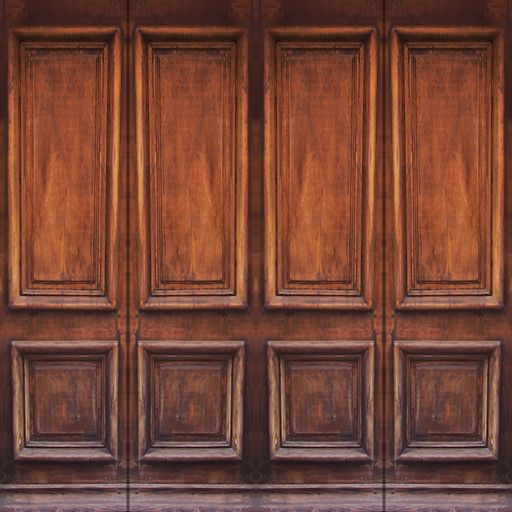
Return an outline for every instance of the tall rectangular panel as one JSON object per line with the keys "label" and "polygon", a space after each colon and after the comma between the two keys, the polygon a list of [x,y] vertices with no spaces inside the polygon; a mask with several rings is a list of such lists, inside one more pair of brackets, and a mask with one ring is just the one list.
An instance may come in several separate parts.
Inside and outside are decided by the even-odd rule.
{"label": "tall rectangular panel", "polygon": [[400,308],[435,308],[498,307],[502,304],[503,286],[503,79],[503,48],[500,33],[493,29],[481,28],[397,28],[392,39],[393,119],[397,253],[396,263],[397,303]]}
{"label": "tall rectangular panel", "polygon": [[32,308],[111,308],[115,306],[116,282],[115,250],[117,233],[120,77],[120,43],[117,28],[29,28],[12,30],[10,39],[9,88],[10,298],[10,306]]}
{"label": "tall rectangular panel", "polygon": [[266,43],[265,80],[266,244],[267,305],[271,307],[334,308],[370,308],[372,299],[372,277],[371,258],[373,234],[376,80],[376,38],[372,29],[289,28],[268,30]]}
{"label": "tall rectangular panel", "polygon": [[140,234],[141,307],[159,309],[174,308],[241,307],[245,305],[246,287],[246,208],[247,153],[246,46],[243,32],[236,29],[171,29],[142,28],[137,31],[137,62],[136,67]]}

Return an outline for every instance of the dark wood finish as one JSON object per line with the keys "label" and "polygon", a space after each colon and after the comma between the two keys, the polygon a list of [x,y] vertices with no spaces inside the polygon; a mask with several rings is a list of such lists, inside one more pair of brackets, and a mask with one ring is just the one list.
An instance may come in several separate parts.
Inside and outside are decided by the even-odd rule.
{"label": "dark wood finish", "polygon": [[268,343],[269,387],[269,426],[271,457],[275,460],[302,460],[363,461],[372,459],[374,443],[374,343],[370,341],[357,342],[327,341],[306,342],[294,341],[273,341]]}
{"label": "dark wood finish", "polygon": [[246,300],[247,259],[246,252],[247,226],[247,43],[244,31],[234,28],[173,28],[143,27],[136,30],[137,152],[141,265],[140,295],[141,307],[155,309],[181,308],[244,307]]}
{"label": "dark wood finish", "polygon": [[377,53],[376,34],[373,28],[287,27],[267,30],[265,57],[265,162],[266,302],[269,307],[318,308],[367,308],[371,306],[373,293],[372,262],[374,231],[374,192],[377,80]]}
{"label": "dark wood finish", "polygon": [[15,460],[49,461],[101,461],[116,460],[118,451],[118,355],[117,342],[101,341],[83,341],[79,343],[66,341],[12,341],[13,418],[14,454]]}
{"label": "dark wood finish", "polygon": [[140,341],[139,345],[139,457],[145,461],[194,460],[218,460],[241,459],[243,434],[244,343],[240,341],[207,342],[203,341]]}
{"label": "dark wood finish", "polygon": [[414,341],[397,341],[395,345],[395,457],[400,461],[473,460],[496,460],[498,455],[499,428],[500,366],[501,343],[497,341],[438,341],[434,342]]}
{"label": "dark wood finish", "polygon": [[504,54],[502,33],[494,28],[438,27],[399,27],[392,30],[391,55],[393,142],[393,153],[397,255],[396,260],[396,299],[398,308],[468,308],[500,307],[503,302],[503,245],[504,179],[503,116]]}
{"label": "dark wood finish", "polygon": [[10,306],[18,308],[114,308],[116,295],[116,275],[120,117],[120,34],[117,28],[83,28],[26,27],[13,29],[10,34],[9,51],[9,188]]}

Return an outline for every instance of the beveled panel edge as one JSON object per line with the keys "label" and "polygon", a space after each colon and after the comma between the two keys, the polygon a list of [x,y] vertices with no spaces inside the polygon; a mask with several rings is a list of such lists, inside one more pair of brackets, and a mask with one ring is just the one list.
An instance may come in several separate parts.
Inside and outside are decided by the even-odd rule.
{"label": "beveled panel edge", "polygon": [[[119,425],[118,372],[118,363],[119,342],[114,340],[80,340],[71,341],[33,340],[11,340],[10,345],[12,371],[11,375],[12,391],[12,417],[14,461],[23,461],[27,460],[58,462],[66,461],[87,462],[112,462],[118,460],[118,429]],[[29,354],[46,355],[59,355],[63,356],[74,355],[105,355],[104,375],[107,381],[105,385],[105,418],[106,424],[105,445],[97,448],[66,447],[50,448],[29,447],[25,446],[25,430],[24,367],[24,356]]]}
{"label": "beveled panel edge", "polygon": [[[88,310],[113,310],[117,308],[117,261],[120,154],[121,58],[122,45],[120,28],[115,26],[29,26],[12,27],[8,33],[8,149],[7,153],[8,165],[8,273],[9,307],[13,309],[65,309]],[[51,294],[23,295],[21,288],[21,228],[20,201],[21,189],[19,177],[21,172],[20,134],[18,123],[20,119],[19,86],[20,57],[19,51],[24,41],[31,42],[49,42],[76,41],[82,44],[98,42],[106,42],[109,46],[109,55],[107,81],[108,120],[106,128],[107,146],[106,178],[105,231],[105,260],[104,264],[105,288],[100,295],[65,295]]]}
{"label": "beveled panel edge", "polygon": [[[245,340],[137,340],[137,356],[138,378],[137,387],[138,397],[138,447],[137,454],[139,462],[211,461],[241,461],[243,456],[243,438],[245,369]],[[149,357],[154,354],[161,355],[215,355],[224,354],[232,357],[232,387],[231,422],[231,445],[226,447],[162,447],[152,448],[148,437],[150,432],[149,423],[150,414],[148,397]]]}
{"label": "beveled panel edge", "polygon": [[[390,32],[390,48],[391,107],[393,196],[393,215],[395,239],[394,265],[395,279],[395,308],[401,310],[444,309],[498,309],[504,306],[503,288],[504,284],[504,247],[503,226],[505,210],[504,202],[504,36],[501,29],[491,26],[394,26]],[[408,295],[407,288],[405,217],[404,213],[405,197],[403,188],[405,180],[403,122],[403,48],[406,42],[490,42],[493,48],[492,57],[491,83],[493,100],[491,114],[492,118],[490,130],[493,135],[491,153],[491,208],[492,216],[491,237],[492,241],[491,254],[491,287],[490,294],[478,294]]]}
{"label": "beveled panel edge", "polygon": [[[268,419],[270,454],[270,459],[277,461],[282,460],[313,461],[318,460],[344,462],[368,462],[374,459],[374,437],[375,399],[374,395],[375,367],[375,342],[371,340],[340,340],[318,341],[290,340],[267,340],[268,390],[269,395],[268,404]],[[281,407],[279,379],[280,375],[280,355],[339,355],[344,356],[357,355],[361,356],[361,378],[362,382],[361,411],[362,446],[352,448],[348,447],[332,448],[333,447],[293,448],[283,446],[281,435]]]}
{"label": "beveled panel edge", "polygon": [[[371,26],[350,26],[328,27],[297,26],[295,27],[272,27],[265,30],[264,41],[264,212],[265,230],[264,234],[265,254],[264,261],[265,283],[265,306],[270,309],[320,309],[343,310],[371,310],[373,306],[374,271],[373,260],[375,192],[376,143],[377,87],[377,60],[378,44],[376,28]],[[276,96],[275,83],[275,49],[280,41],[285,42],[320,42],[324,41],[347,42],[361,42],[365,47],[366,58],[363,78],[365,82],[363,105],[365,109],[363,132],[364,137],[362,191],[363,204],[368,205],[362,216],[361,266],[361,290],[354,293],[340,293],[328,295],[316,294],[308,294],[278,295],[276,267],[277,255],[276,246],[277,242],[276,223],[277,216],[276,183],[276,138],[275,127],[277,116],[275,100]]]}
{"label": "beveled panel edge", "polygon": [[[138,234],[139,308],[145,310],[202,309],[244,309],[247,305],[248,258],[247,253],[248,207],[248,36],[245,28],[222,26],[198,26],[182,27],[144,26],[136,27],[134,36],[135,56],[135,102],[137,189],[137,204]],[[235,42],[235,84],[236,92],[235,117],[235,159],[234,172],[236,185],[235,194],[235,261],[234,294],[226,294],[224,289],[217,293],[202,294],[192,291],[189,295],[183,294],[153,295],[151,291],[150,247],[147,205],[148,192],[146,181],[149,175],[149,164],[147,154],[147,137],[146,114],[147,93],[144,86],[147,73],[147,46],[152,42],[210,42]]]}
{"label": "beveled panel edge", "polygon": [[[393,340],[393,359],[394,371],[393,380],[394,402],[394,449],[393,453],[395,461],[402,462],[440,461],[445,462],[474,461],[497,461],[499,457],[500,391],[501,381],[500,377],[501,367],[501,340]],[[489,358],[489,377],[487,385],[488,393],[488,405],[487,430],[488,442],[487,446],[462,448],[458,447],[439,448],[407,447],[405,439],[405,426],[406,408],[404,383],[405,375],[405,359],[408,354],[449,356],[482,354]]]}

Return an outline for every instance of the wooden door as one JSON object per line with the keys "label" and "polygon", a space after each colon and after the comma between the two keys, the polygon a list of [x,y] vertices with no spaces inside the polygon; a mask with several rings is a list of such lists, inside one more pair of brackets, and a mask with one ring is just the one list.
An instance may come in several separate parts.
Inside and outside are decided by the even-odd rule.
{"label": "wooden door", "polygon": [[[1,110],[1,225],[0,384],[0,452],[1,480],[22,510],[45,503],[34,493],[36,484],[78,498],[77,492],[105,483],[122,488],[126,481],[125,418],[126,314],[125,210],[126,175],[122,140],[125,136],[124,49],[126,11],[124,2],[24,1],[9,0],[2,3],[0,106]],[[109,498],[112,508],[122,509],[126,500],[121,493]],[[81,504],[103,502],[103,498],[84,496]],[[71,498],[63,504],[81,506]]]}
{"label": "wooden door", "polygon": [[[299,489],[326,483],[373,482],[379,489],[381,452],[376,427],[376,397],[381,299],[377,211],[378,52],[380,6],[375,2],[362,8],[355,2],[344,4],[271,1],[260,4],[247,2],[185,3],[153,0],[132,4],[130,30],[134,32],[132,182],[131,195],[138,204],[132,215],[132,253],[130,308],[132,379],[131,490],[140,490],[131,505],[149,506],[144,484],[151,482],[175,505],[195,499],[182,494],[212,484],[222,484],[226,508],[252,495],[269,500],[268,489],[282,499],[289,483],[299,484]],[[368,498],[380,506],[379,492]]]}
{"label": "wooden door", "polygon": [[508,0],[420,1],[182,0],[72,1],[5,0],[1,5],[0,141],[6,157],[0,160],[1,227],[0,392],[0,510],[221,511],[309,511],[510,510],[512,447],[508,434],[511,421],[510,226],[509,184],[510,82],[510,8]]}
{"label": "wooden door", "polygon": [[[419,2],[406,0],[387,3],[386,32],[389,38],[389,59],[386,64],[389,106],[387,113],[388,160],[387,192],[388,208],[386,293],[385,297],[386,347],[388,366],[387,434],[388,462],[386,477],[388,489],[409,481],[418,482],[435,494],[430,501],[450,500],[448,483],[482,492],[476,501],[469,490],[464,502],[467,509],[478,509],[477,501],[489,508],[499,492],[509,493],[508,487],[495,485],[509,483],[512,459],[510,439],[511,408],[510,391],[511,344],[510,263],[510,143],[510,69],[508,58],[510,35],[506,1]],[[400,493],[391,496],[388,505],[400,507]]]}

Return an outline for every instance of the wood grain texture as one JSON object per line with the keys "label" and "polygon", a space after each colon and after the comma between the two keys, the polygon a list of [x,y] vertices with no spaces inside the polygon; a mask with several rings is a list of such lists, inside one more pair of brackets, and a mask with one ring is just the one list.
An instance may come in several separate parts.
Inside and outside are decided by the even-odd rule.
{"label": "wood grain texture", "polygon": [[267,30],[265,57],[265,146],[266,302],[269,307],[364,309],[372,306],[372,261],[374,193],[376,83],[376,36],[372,28],[280,28]]}
{"label": "wood grain texture", "polygon": [[400,28],[392,31],[393,163],[394,171],[396,258],[396,299],[398,308],[495,308],[503,305],[503,219],[504,215],[503,90],[503,39],[499,30],[491,28]]}
{"label": "wood grain texture", "polygon": [[118,419],[118,349],[116,341],[15,341],[11,342],[12,365],[14,460],[47,461],[109,461],[117,459]]}
{"label": "wood grain texture", "polygon": [[29,28],[11,29],[9,45],[9,253],[10,306],[14,308],[37,308],[112,309],[116,306],[117,272],[117,228],[120,114],[120,34],[116,28]]}
{"label": "wood grain texture", "polygon": [[227,28],[199,28],[181,29],[144,27],[136,31],[137,157],[139,188],[140,278],[140,299],[142,308],[158,309],[179,308],[243,307],[246,301],[247,177],[247,50],[246,36],[242,30]]}
{"label": "wood grain texture", "polygon": [[374,413],[374,350],[372,341],[350,342],[336,341],[314,342],[292,341],[272,341],[268,343],[269,389],[269,426],[271,458],[275,460],[309,460],[360,461],[369,460],[373,457]]}
{"label": "wood grain texture", "polygon": [[402,461],[452,461],[493,460],[498,457],[499,426],[500,368],[501,345],[500,341],[396,341],[394,345],[395,385],[395,459]]}
{"label": "wood grain texture", "polygon": [[244,341],[138,341],[139,373],[139,458],[144,461],[215,460],[240,460],[242,447],[244,364]]}

